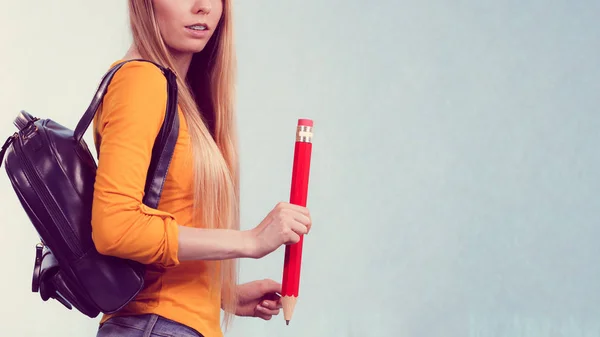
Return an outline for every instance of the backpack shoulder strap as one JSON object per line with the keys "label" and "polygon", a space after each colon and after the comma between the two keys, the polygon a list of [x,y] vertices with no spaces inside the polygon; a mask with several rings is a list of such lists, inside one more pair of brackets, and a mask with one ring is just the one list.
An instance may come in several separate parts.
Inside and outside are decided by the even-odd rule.
{"label": "backpack shoulder strap", "polygon": [[160,68],[167,80],[167,85],[168,95],[166,109],[166,115],[162,126],[154,144],[152,154],[152,158],[149,167],[145,187],[145,191],[143,203],[152,208],[157,208],[160,198],[177,139],[179,130],[179,118],[177,108],[177,100],[178,92],[176,78],[175,74],[169,69],[161,66],[151,61],[139,59],[134,59],[121,62],[110,69],[105,75],[101,81],[92,101],[85,112],[74,130],[74,137],[76,142],[81,142],[82,138],[93,119],[101,103],[111,81],[115,73],[124,65],[129,62],[138,61],[149,62]]}

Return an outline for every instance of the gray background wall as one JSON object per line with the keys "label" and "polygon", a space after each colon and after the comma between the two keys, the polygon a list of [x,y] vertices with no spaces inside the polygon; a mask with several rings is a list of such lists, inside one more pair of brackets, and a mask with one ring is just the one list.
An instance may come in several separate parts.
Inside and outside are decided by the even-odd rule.
{"label": "gray background wall", "polygon": [[[401,1],[235,1],[239,64],[238,111],[241,128],[243,229],[254,227],[278,200],[288,200],[296,118],[307,117],[315,119],[315,139],[308,204],[316,223],[305,244],[300,298],[292,324],[286,328],[282,315],[269,322],[239,318],[229,336],[571,336],[600,336],[600,254],[598,241],[599,137],[600,41],[599,1]],[[129,43],[125,1],[0,1],[0,6],[0,130],[6,137],[13,133],[12,120],[21,108],[73,128],[90,101],[100,76],[111,62],[123,55]],[[2,336],[94,336],[97,322],[63,308],[56,302],[45,303],[29,290],[36,236],[4,174],[0,181],[2,223],[0,227],[3,301],[0,310]],[[265,277],[281,280],[283,253],[282,249],[260,261],[242,261],[242,282]]]}

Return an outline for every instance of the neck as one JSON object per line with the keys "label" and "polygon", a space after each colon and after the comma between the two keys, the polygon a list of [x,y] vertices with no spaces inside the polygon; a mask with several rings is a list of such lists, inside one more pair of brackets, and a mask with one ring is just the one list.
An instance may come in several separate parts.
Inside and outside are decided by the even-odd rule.
{"label": "neck", "polygon": [[[177,74],[184,80],[186,80],[188,70],[192,60],[193,54],[191,53],[179,53],[171,51],[172,55],[175,65]],[[135,45],[132,45],[124,57],[124,59],[139,59],[143,58]]]}
{"label": "neck", "polygon": [[189,67],[191,63],[193,55],[192,53],[172,53],[173,58],[175,65],[177,73],[185,80],[187,79],[187,75]]}

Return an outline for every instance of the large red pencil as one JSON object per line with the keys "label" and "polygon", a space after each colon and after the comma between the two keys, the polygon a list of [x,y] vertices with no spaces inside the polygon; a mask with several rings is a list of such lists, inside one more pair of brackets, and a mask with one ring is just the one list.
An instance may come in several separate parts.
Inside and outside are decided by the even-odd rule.
{"label": "large red pencil", "polygon": [[[290,198],[290,203],[306,207],[307,203],[308,187],[311,157],[312,147],[312,137],[313,121],[309,119],[299,119],[296,132],[296,137],[292,175]],[[299,292],[300,274],[302,258],[303,236],[300,236],[300,240],[298,243],[286,246],[285,253],[282,288],[282,303],[286,324],[289,324],[298,298]]]}

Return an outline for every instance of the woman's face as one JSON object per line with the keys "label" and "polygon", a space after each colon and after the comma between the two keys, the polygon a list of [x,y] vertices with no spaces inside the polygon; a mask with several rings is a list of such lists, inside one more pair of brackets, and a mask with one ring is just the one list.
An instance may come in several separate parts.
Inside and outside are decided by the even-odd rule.
{"label": "woman's face", "polygon": [[222,15],[223,7],[222,0],[153,0],[155,13],[162,37],[168,47],[176,52],[183,53],[196,53],[202,51],[216,30]]}

